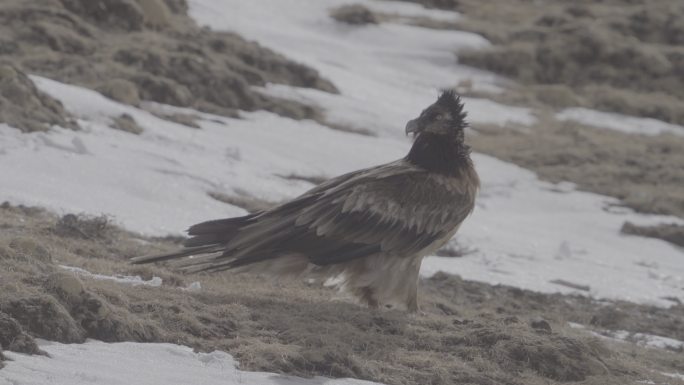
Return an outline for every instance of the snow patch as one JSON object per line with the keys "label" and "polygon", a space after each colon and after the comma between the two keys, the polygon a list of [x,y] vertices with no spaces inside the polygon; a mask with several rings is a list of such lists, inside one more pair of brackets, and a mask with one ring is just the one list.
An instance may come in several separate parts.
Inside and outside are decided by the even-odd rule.
{"label": "snow patch", "polygon": [[76,267],[64,265],[59,265],[59,267],[63,269],[85,277],[97,280],[107,280],[122,284],[134,286],[139,286],[141,285],[155,287],[160,287],[162,284],[162,278],[155,276],[149,280],[145,280],[139,276],[120,275],[112,276],[92,273],[84,269]]}
{"label": "snow patch", "polygon": [[571,120],[583,124],[600,128],[604,128],[631,134],[640,134],[654,136],[663,133],[670,133],[684,137],[684,126],[677,125],[650,118],[633,117],[615,113],[603,112],[585,108],[568,108],[556,114],[557,119],[563,121]]}
{"label": "snow patch", "polygon": [[92,384],[105,385],[123,385],[128,384],[145,385],[168,384],[241,385],[378,385],[378,383],[349,379],[330,379],[319,377],[307,379],[270,373],[240,371],[232,356],[225,352],[197,353],[188,347],[170,344],[125,342],[121,343],[107,343],[90,340],[83,344],[65,344],[43,341],[39,341],[40,348],[48,353],[50,357],[37,355],[31,356],[10,352],[3,352],[10,360],[0,372],[0,385],[88,385]]}
{"label": "snow patch", "polygon": [[599,333],[591,333],[598,336],[610,338],[621,341],[625,341],[632,342],[642,347],[680,351],[684,351],[684,342],[672,338],[642,333],[634,333],[623,330],[618,330],[616,331],[607,331]]}

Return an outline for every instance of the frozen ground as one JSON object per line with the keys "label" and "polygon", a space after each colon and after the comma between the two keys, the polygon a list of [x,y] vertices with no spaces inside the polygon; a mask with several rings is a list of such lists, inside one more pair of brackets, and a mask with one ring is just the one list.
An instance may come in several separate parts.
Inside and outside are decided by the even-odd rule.
{"label": "frozen ground", "polygon": [[109,344],[97,341],[89,341],[83,344],[64,344],[42,341],[39,346],[52,357],[23,355],[9,352],[5,353],[12,361],[0,373],[0,385],[45,385],[84,385],[88,384],[109,385],[135,384],[140,385],[173,384],[234,385],[371,385],[375,383],[360,380],[316,378],[306,379],[269,373],[240,371],[232,357],[226,353],[217,351],[210,353],[194,353],[191,348],[169,344],[118,343]]}
{"label": "frozen ground", "polygon": [[[462,47],[487,46],[485,39],[471,33],[429,30],[401,24],[355,27],[337,24],[327,16],[328,9],[341,1],[317,2],[286,0],[254,2],[199,0],[191,1],[191,13],[197,20],[216,29],[231,29],[314,67],[340,87],[341,95],[281,86],[267,87],[261,91],[321,104],[333,122],[366,128],[378,134],[376,138],[332,130],[310,121],[299,122],[264,112],[243,113],[243,119],[232,119],[198,113],[203,119],[198,130],[156,118],[151,113],[110,101],[95,92],[33,76],[38,87],[63,102],[66,108],[81,119],[82,132],[58,129],[48,133],[25,134],[0,124],[0,172],[3,176],[0,200],[44,206],[63,212],[106,213],[130,230],[156,235],[179,233],[191,224],[205,219],[243,214],[245,210],[213,200],[207,193],[247,194],[275,202],[291,198],[313,186],[306,181],[286,179],[285,175],[330,176],[399,158],[406,153],[410,142],[403,137],[403,125],[434,99],[438,88],[470,79],[474,87],[495,88],[499,80],[490,74],[458,66],[452,53]],[[570,184],[554,185],[539,181],[533,173],[490,157],[473,154],[483,185],[475,213],[467,220],[456,240],[463,246],[477,251],[463,258],[427,258],[422,271],[426,276],[441,270],[475,280],[512,285],[542,291],[581,292],[598,297],[621,298],[642,303],[671,304],[665,297],[684,298],[684,267],[681,250],[663,241],[621,235],[619,230],[624,220],[643,225],[681,219],[641,215],[617,207],[614,199],[576,191]],[[472,121],[527,124],[535,120],[528,110],[479,99],[465,100]],[[126,112],[145,129],[139,137],[107,127],[112,118]],[[413,6],[400,9],[406,14],[420,9]]]}

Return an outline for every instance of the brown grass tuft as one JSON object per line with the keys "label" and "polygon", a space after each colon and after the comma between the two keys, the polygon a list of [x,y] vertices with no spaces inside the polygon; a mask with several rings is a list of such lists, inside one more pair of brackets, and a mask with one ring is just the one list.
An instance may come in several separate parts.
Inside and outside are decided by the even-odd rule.
{"label": "brown grass tuft", "polygon": [[371,10],[364,6],[359,4],[353,4],[351,5],[344,5],[336,8],[330,11],[330,16],[337,21],[340,22],[353,25],[358,25],[377,24],[378,22],[377,18]]}
{"label": "brown grass tuft", "polygon": [[630,222],[625,222],[621,228],[621,232],[627,234],[662,239],[684,248],[684,226],[676,224],[663,224],[655,226],[642,226],[636,225]]}

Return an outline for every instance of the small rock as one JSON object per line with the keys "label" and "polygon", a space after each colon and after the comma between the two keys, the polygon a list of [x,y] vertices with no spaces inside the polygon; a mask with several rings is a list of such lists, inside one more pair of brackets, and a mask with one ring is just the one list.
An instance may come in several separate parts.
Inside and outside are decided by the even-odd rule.
{"label": "small rock", "polygon": [[71,274],[59,273],[53,273],[46,281],[46,288],[51,291],[55,292],[60,298],[69,303],[80,300],[84,291],[83,285],[79,278]]}
{"label": "small rock", "polygon": [[137,135],[141,134],[144,130],[138,124],[132,116],[124,113],[118,117],[113,118],[113,128],[130,133]]}
{"label": "small rock", "polygon": [[140,97],[137,86],[132,82],[124,79],[116,78],[109,80],[97,87],[97,91],[114,100],[126,104],[136,106],[140,104]]}
{"label": "small rock", "polygon": [[345,5],[335,9],[331,13],[331,17],[337,21],[353,25],[377,24],[378,20],[373,12],[364,6],[359,4],[355,4],[351,5]]}
{"label": "small rock", "polygon": [[171,15],[169,10],[163,0],[138,0],[138,4],[143,12],[145,24],[153,28],[160,29],[169,26],[171,22]]}
{"label": "small rock", "polygon": [[539,318],[532,320],[530,324],[531,327],[539,332],[550,333],[552,332],[552,329],[550,325],[546,320]]}

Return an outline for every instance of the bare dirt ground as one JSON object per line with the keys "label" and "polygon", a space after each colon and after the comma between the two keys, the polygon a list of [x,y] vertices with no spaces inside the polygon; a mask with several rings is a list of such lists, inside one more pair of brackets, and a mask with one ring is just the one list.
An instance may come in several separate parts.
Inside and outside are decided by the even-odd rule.
{"label": "bare dirt ground", "polygon": [[[392,384],[551,384],[571,382],[590,384],[619,384],[649,379],[656,383],[683,384],[660,373],[684,372],[680,351],[642,348],[631,342],[613,342],[567,326],[572,321],[597,331],[622,330],[684,339],[684,308],[680,303],[668,310],[622,302],[598,301],[579,296],[546,295],[513,288],[466,281],[443,273],[421,282],[422,314],[414,316],[392,311],[372,311],[348,301],[329,289],[308,286],[302,282],[275,282],[248,275],[180,275],[164,267],[128,265],[128,257],[164,251],[178,246],[178,239],[145,239],[112,226],[106,218],[74,215],[55,216],[40,209],[3,204],[0,208],[0,309],[0,342],[5,350],[41,354],[32,339],[36,337],[75,344],[91,338],[107,341],[167,342],[185,344],[204,351],[222,348],[235,356],[243,369],[262,370],[306,376],[356,377]],[[140,275],[143,279],[162,278],[160,287],[132,286],[75,273],[62,266],[81,268],[98,275]],[[187,290],[195,282],[201,282],[201,290]]]}

